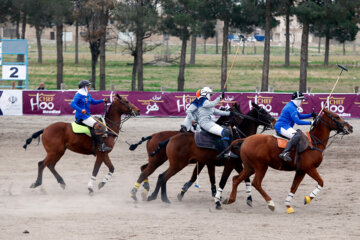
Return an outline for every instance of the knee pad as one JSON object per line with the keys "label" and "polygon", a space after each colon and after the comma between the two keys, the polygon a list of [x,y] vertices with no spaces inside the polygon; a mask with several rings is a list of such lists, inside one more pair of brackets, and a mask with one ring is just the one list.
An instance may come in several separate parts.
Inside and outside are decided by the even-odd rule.
{"label": "knee pad", "polygon": [[230,140],[231,136],[230,131],[226,128],[224,128],[222,132],[222,139],[229,140]]}

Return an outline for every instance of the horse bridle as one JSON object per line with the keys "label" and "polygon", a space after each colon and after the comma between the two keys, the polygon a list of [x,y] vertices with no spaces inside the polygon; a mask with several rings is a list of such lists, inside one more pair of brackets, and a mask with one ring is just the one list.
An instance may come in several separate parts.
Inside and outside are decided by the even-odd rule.
{"label": "horse bridle", "polygon": [[[312,134],[310,134],[311,139],[314,144],[316,145],[321,144],[324,148],[325,150],[326,146],[323,143],[323,142],[335,137],[337,135],[346,135],[351,133],[345,128],[345,124],[347,124],[347,122],[345,121],[340,122],[336,120],[333,116],[329,114],[324,112],[331,120],[332,122],[329,121],[322,118],[321,116],[317,116],[310,130],[311,131],[317,124],[320,121],[332,131],[336,131],[337,132],[333,135],[326,138],[322,140],[319,139]],[[336,128],[333,127],[333,123],[335,123],[336,124]],[[329,146],[332,144],[330,143],[328,146]]]}
{"label": "horse bridle", "polygon": [[[136,116],[135,112],[133,111],[129,105],[125,106],[128,108],[128,111],[127,111],[123,111],[116,106],[117,105],[112,104],[111,105],[107,111],[106,110],[105,116],[105,120],[108,122],[110,122],[109,127],[111,130],[112,126],[120,124],[119,128],[119,132],[121,129],[123,124],[132,117]],[[120,120],[115,122],[115,121],[110,120],[108,117],[106,117],[112,107],[116,109],[116,111],[122,115],[122,114],[126,114],[126,115],[122,120],[120,117]],[[123,100],[119,98],[117,98],[117,100],[122,102]],[[129,110],[132,113],[128,113]]]}

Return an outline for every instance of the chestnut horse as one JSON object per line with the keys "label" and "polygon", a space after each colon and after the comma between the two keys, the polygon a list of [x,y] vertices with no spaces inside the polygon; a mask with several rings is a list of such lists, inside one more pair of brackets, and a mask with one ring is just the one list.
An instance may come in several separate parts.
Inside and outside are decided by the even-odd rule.
{"label": "chestnut horse", "polygon": [[[34,188],[40,186],[42,183],[42,176],[44,168],[48,167],[55,177],[62,188],[65,189],[66,184],[62,178],[55,169],[55,166],[67,149],[77,153],[89,155],[93,154],[93,143],[92,138],[85,134],[80,134],[74,133],[70,123],[60,122],[56,122],[35,133],[28,139],[23,147],[26,149],[27,145],[30,144],[33,138],[38,138],[42,133],[42,142],[47,154],[44,160],[38,162],[38,175],[36,181],[29,187]],[[140,115],[139,109],[131,103],[117,94],[105,116],[106,126],[118,134],[121,128],[122,124],[132,116]],[[103,187],[111,178],[114,171],[114,167],[108,155],[110,151],[106,152],[101,152],[97,149],[95,162],[91,178],[88,185],[88,189],[90,194],[94,193],[93,184],[96,180],[97,175],[100,167],[103,162],[109,168],[109,172],[99,184],[99,189]],[[108,132],[109,136],[103,140],[107,145],[113,149],[117,136],[111,132]],[[121,119],[122,114],[128,115],[123,119]]]}
{"label": "chestnut horse", "polygon": [[[195,144],[194,135],[193,133],[185,133],[181,134],[178,134],[172,137],[167,144],[166,149],[166,154],[169,160],[169,167],[166,171],[159,175],[156,187],[153,193],[148,199],[150,201],[156,199],[159,191],[161,187],[161,198],[163,202],[170,203],[166,191],[166,184],[169,178],[170,178],[190,163],[198,162],[199,164],[203,164],[208,166],[209,171],[209,175],[215,175],[215,166],[220,166],[224,164],[221,160],[217,158],[217,157],[220,152],[212,149],[200,148]],[[265,121],[268,120],[270,126],[273,120],[272,116],[263,109],[255,104],[252,105],[256,108],[264,110],[264,117],[267,118],[261,121]],[[241,161],[237,161],[238,164],[235,167],[236,170],[241,171],[242,170]],[[225,161],[225,164],[230,162],[229,161]],[[239,127],[238,123],[236,126]]]}
{"label": "chestnut horse", "polygon": [[[275,119],[264,109],[253,103],[252,104],[253,108],[245,115],[243,120],[239,126],[234,127],[233,131],[234,133],[234,139],[244,138],[252,135],[256,134],[257,130],[259,126],[263,126],[263,132],[267,129],[273,128],[273,124],[275,123]],[[242,169],[241,160],[230,159],[226,159],[224,163],[224,168],[219,185],[218,196],[215,198],[216,208],[220,210],[221,204],[221,193],[225,186],[228,178],[235,167],[239,174]],[[194,183],[198,175],[201,171],[205,165],[201,163],[199,163],[194,169],[192,177],[189,181],[185,183],[177,197],[179,201],[181,201],[189,187]],[[252,199],[250,178],[245,179],[247,198],[247,204],[252,207]],[[215,197],[216,192],[215,183],[212,187],[212,191],[214,188],[213,197]],[[221,157],[225,151],[219,154]]]}
{"label": "chestnut horse", "polygon": [[[291,206],[291,201],[299,185],[306,174],[313,178],[319,185],[312,191],[310,195],[305,197],[305,204],[308,204],[319,193],[323,186],[323,181],[316,168],[321,164],[323,157],[322,153],[326,147],[329,139],[338,134],[346,135],[352,133],[353,127],[336,114],[323,108],[322,115],[315,119],[314,124],[310,130],[311,142],[313,146],[305,150],[298,156],[297,163],[293,161],[284,161],[278,157],[283,149],[277,148],[277,139],[271,135],[261,135],[257,134],[244,139],[234,141],[231,145],[232,150],[240,155],[243,162],[244,168],[240,174],[233,177],[233,185],[228,204],[235,202],[237,189],[240,182],[254,174],[255,174],[252,184],[264,198],[272,212],[275,208],[275,204],[263,189],[261,185],[263,179],[269,166],[277,170],[290,171],[296,171],[294,179],[289,193],[285,201],[287,208],[286,213],[293,213],[294,209]],[[293,160],[295,157],[295,150],[290,154]],[[336,131],[336,135],[330,136],[330,131]]]}
{"label": "chestnut horse", "polygon": [[[140,167],[141,172],[136,183],[135,184],[130,193],[130,197],[137,201],[136,193],[142,182],[144,190],[141,195],[143,200],[147,200],[147,196],[150,188],[148,177],[159,167],[165,162],[167,161],[166,148],[162,147],[167,143],[168,139],[178,134],[183,134],[179,131],[161,131],[141,139],[137,144],[132,144],[129,149],[132,151],[136,149],[142,142],[147,141],[146,147],[148,155],[148,162]],[[226,116],[222,116],[217,120],[217,124],[222,125],[229,121],[230,117]],[[216,192],[215,183],[215,176],[210,175],[210,170],[209,172],[209,176],[212,186],[213,196]],[[237,103],[234,103],[232,107],[228,110],[242,114],[240,107]],[[236,123],[232,123],[233,126]],[[156,150],[156,154],[154,153]]]}

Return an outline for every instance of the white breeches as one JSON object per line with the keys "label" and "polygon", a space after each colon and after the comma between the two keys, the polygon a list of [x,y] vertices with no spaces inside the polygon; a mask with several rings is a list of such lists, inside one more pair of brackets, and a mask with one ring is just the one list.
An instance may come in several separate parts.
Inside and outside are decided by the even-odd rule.
{"label": "white breeches", "polygon": [[94,117],[90,117],[88,118],[83,120],[82,123],[83,123],[90,127],[93,127],[96,122],[93,118]]}
{"label": "white breeches", "polygon": [[294,131],[294,129],[290,127],[291,128],[289,128],[286,130],[283,128],[280,129],[281,132],[280,133],[284,136],[290,139],[295,135],[296,131],[295,129]]}
{"label": "white breeches", "polygon": [[223,128],[217,124],[214,124],[213,126],[208,129],[205,129],[204,127],[204,129],[213,134],[217,135],[221,137],[222,135]]}

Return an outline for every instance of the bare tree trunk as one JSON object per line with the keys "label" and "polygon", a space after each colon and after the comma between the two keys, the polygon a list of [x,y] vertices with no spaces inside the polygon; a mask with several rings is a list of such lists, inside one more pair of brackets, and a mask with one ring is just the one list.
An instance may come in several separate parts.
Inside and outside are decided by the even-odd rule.
{"label": "bare tree trunk", "polygon": [[285,66],[290,66],[290,14],[289,9],[286,13],[286,32],[285,37],[286,35],[285,53]]}
{"label": "bare tree trunk", "polygon": [[134,58],[133,63],[132,76],[131,89],[132,91],[136,91],[136,82],[137,66],[137,49],[135,49],[135,52],[133,54]]}
{"label": "bare tree trunk", "polygon": [[[21,24],[22,22],[21,33],[21,39],[25,39],[26,28],[27,20],[27,14],[28,13],[24,12],[22,14]],[[20,62],[24,62],[24,57],[26,57],[22,54],[21,54],[17,56],[17,61]],[[19,86],[21,82],[22,85],[22,81],[19,81]]]}
{"label": "bare tree trunk", "polygon": [[38,54],[38,63],[41,64],[42,64],[42,50],[41,39],[42,31],[39,26],[40,25],[35,25],[36,35],[37,44]]}
{"label": "bare tree trunk", "polygon": [[301,43],[301,47],[300,66],[300,76],[299,91],[304,92],[306,92],[307,76],[308,55],[308,44],[309,28],[309,24],[304,22],[303,27]]}
{"label": "bare tree trunk", "polygon": [[78,58],[79,52],[78,46],[79,44],[79,25],[77,20],[76,23],[75,38],[75,64],[78,64],[79,62]]}
{"label": "bare tree trunk", "polygon": [[228,56],[227,52],[228,40],[229,22],[228,21],[224,21],[223,32],[223,39],[222,50],[222,54],[221,73],[221,90],[223,91],[227,76],[227,62]]}
{"label": "bare tree trunk", "polygon": [[261,91],[268,91],[268,83],[269,73],[270,53],[270,33],[271,9],[271,2],[272,1],[268,0],[266,2],[266,14],[265,19],[266,17],[265,29],[265,33],[264,52],[264,56],[263,67],[262,76]]}
{"label": "bare tree trunk", "polygon": [[60,23],[56,25],[56,36],[57,54],[57,89],[61,89],[61,83],[63,83],[63,38],[63,25],[64,24]]}
{"label": "bare tree trunk", "polygon": [[100,44],[100,40],[96,40],[98,41],[91,41],[89,42],[90,46],[91,54],[91,78],[92,88],[95,89],[96,89],[96,67],[100,51],[99,50]]}
{"label": "bare tree trunk", "polygon": [[191,48],[190,63],[188,64],[192,65],[195,65],[195,61],[196,49],[196,34],[194,34],[196,33],[192,34],[191,41]]}
{"label": "bare tree trunk", "polygon": [[329,58],[329,51],[330,39],[327,35],[325,38],[325,49],[324,62],[324,66],[328,66]]}
{"label": "bare tree trunk", "polygon": [[215,34],[216,46],[216,54],[218,54],[218,33],[216,30]]}
{"label": "bare tree trunk", "polygon": [[142,91],[144,90],[143,75],[143,35],[140,35],[139,38],[137,48],[137,66],[138,84],[138,91]]}
{"label": "bare tree trunk", "polygon": [[184,84],[185,80],[184,76],[186,63],[186,56],[187,40],[182,40],[181,54],[180,61],[180,66],[178,78],[178,91],[184,91]]}
{"label": "bare tree trunk", "polygon": [[321,51],[321,37],[319,37],[318,46],[318,53],[322,52]]}
{"label": "bare tree trunk", "polygon": [[343,55],[345,56],[346,55],[345,42],[343,42]]}
{"label": "bare tree trunk", "polygon": [[207,53],[206,46],[206,40],[208,40],[204,38],[204,40],[203,53],[206,54]]}
{"label": "bare tree trunk", "polygon": [[106,72],[105,70],[106,56],[105,52],[106,48],[105,44],[106,42],[106,30],[103,35],[100,38],[100,70],[99,68],[100,74],[100,90],[105,90],[106,88]]}

